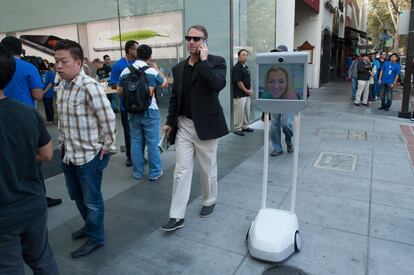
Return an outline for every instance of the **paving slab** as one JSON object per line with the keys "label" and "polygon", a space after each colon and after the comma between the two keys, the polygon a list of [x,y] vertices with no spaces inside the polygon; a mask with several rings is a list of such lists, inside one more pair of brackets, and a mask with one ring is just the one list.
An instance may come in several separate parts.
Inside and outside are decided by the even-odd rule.
{"label": "paving slab", "polygon": [[[356,275],[361,275],[365,274],[367,254],[367,237],[356,234],[352,234],[316,225],[300,222],[300,229],[302,240],[302,250],[298,253],[294,254],[281,264],[299,268],[308,274],[329,275],[333,274]],[[237,275],[252,274],[260,274],[266,269],[275,264],[255,259],[248,255],[236,272]]]}
{"label": "paving slab", "polygon": [[370,240],[370,251],[369,264],[368,275],[403,275],[414,274],[414,263],[413,259],[414,251],[414,246],[407,245],[374,238]]}
{"label": "paving slab", "polygon": [[190,204],[187,208],[185,226],[181,229],[174,233],[175,234],[186,239],[225,251],[232,252],[243,256],[247,253],[247,249],[245,241],[245,237],[257,211],[253,211],[217,203],[213,213],[206,218],[200,218],[199,213],[202,203],[202,199],[197,199]]}
{"label": "paving slab", "polygon": [[373,203],[371,209],[370,236],[377,238],[403,243],[410,245],[414,245],[414,236],[413,232],[414,224],[414,210],[400,208],[382,205]]}
{"label": "paving slab", "polygon": [[414,185],[414,174],[412,169],[407,160],[407,162],[399,160],[400,161],[396,161],[396,164],[386,164],[380,163],[379,165],[377,160],[373,165],[373,174],[372,176],[374,180],[383,180],[403,184],[410,185],[410,186]]}
{"label": "paving slab", "polygon": [[[252,184],[249,186],[245,183],[240,185],[240,182],[232,181],[231,182],[229,178],[224,180],[220,181],[218,193],[218,202],[223,204],[248,210],[257,211],[261,208],[262,188],[261,184]],[[268,200],[267,201],[268,207],[278,208],[286,198],[289,191],[289,189],[277,186],[269,185],[268,184],[267,196]]]}
{"label": "paving slab", "polygon": [[405,208],[409,209],[414,210],[414,184],[410,185],[400,184],[393,182],[384,181],[378,180],[373,180],[372,189],[372,202],[400,208]]}
{"label": "paving slab", "polygon": [[190,275],[199,274],[204,274],[208,275],[215,274],[232,274],[240,264],[244,256],[216,248],[194,241],[189,240],[176,234],[170,234],[162,232],[158,230],[153,233],[146,239],[137,243],[128,251],[123,255],[103,268],[98,274],[116,275],[129,274],[186,274]]}
{"label": "paving slab", "polygon": [[298,186],[298,193],[307,194],[305,193],[310,192],[348,199],[369,202],[370,194],[370,180],[368,179],[349,177],[339,177],[334,174],[329,174],[321,175],[318,173],[309,173],[309,170],[299,175]]}
{"label": "paving slab", "polygon": [[[358,234],[367,235],[368,231],[369,203],[355,200],[347,199],[310,192],[298,192],[296,200],[296,211],[299,221],[306,222],[313,224],[337,229]],[[290,207],[290,201],[286,200],[280,208],[288,210]]]}

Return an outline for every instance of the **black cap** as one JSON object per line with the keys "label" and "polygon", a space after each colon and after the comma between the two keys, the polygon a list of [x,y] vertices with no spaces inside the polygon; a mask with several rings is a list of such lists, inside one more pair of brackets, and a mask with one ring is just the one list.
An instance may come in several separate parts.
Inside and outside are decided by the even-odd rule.
{"label": "black cap", "polygon": [[277,51],[275,52],[287,52],[288,50],[287,46],[283,45],[279,45],[275,50]]}

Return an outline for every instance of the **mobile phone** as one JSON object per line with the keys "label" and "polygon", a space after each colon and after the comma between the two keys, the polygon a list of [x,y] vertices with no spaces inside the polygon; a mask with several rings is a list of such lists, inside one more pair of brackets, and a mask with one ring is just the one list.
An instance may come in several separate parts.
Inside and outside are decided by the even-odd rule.
{"label": "mobile phone", "polygon": [[50,55],[54,55],[55,53],[55,47],[57,43],[63,39],[59,37],[51,35],[21,35],[20,38],[23,44],[27,45],[43,52]]}
{"label": "mobile phone", "polygon": [[208,47],[208,40],[207,39],[203,41],[203,45],[206,47]]}

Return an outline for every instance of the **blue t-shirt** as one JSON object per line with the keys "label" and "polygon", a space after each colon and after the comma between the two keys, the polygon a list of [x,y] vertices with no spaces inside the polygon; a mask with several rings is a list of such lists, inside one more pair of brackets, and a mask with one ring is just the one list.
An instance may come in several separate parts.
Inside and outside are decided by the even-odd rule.
{"label": "blue t-shirt", "polygon": [[397,63],[393,63],[390,61],[386,61],[383,65],[381,69],[383,73],[381,79],[384,84],[389,84],[387,85],[393,84],[395,79],[396,75],[401,75],[401,69],[399,64]]}
{"label": "blue t-shirt", "polygon": [[16,62],[16,69],[14,74],[9,84],[5,87],[4,92],[5,96],[16,100],[22,103],[26,104],[30,106],[35,107],[35,103],[32,94],[31,90],[36,88],[43,89],[43,84],[41,80],[40,75],[36,67],[30,63],[17,58],[15,58]]}
{"label": "blue t-shirt", "polygon": [[[119,78],[123,70],[130,65],[131,65],[136,61],[134,60],[129,61],[124,57],[122,57],[122,58],[112,65],[112,70],[110,79],[109,84],[110,86],[114,86],[118,85],[119,81]],[[123,98],[124,97],[120,96],[120,107],[121,111],[125,111],[125,108],[123,102]]]}
{"label": "blue t-shirt", "polygon": [[44,89],[49,85],[47,84],[52,84],[51,88],[44,94],[44,97],[49,98],[53,98],[54,96],[54,85],[55,73],[51,70],[49,70],[45,72],[42,72],[41,77],[43,84],[44,84],[43,89]]}
{"label": "blue t-shirt", "polygon": [[376,74],[372,77],[377,78],[378,78],[380,70],[380,63],[379,61],[375,59],[375,60],[372,61],[372,63],[376,68]]}
{"label": "blue t-shirt", "polygon": [[[146,68],[145,72],[147,76],[149,86],[154,88],[160,86],[164,82],[164,78],[153,68]],[[159,111],[158,106],[156,102],[155,96],[153,96],[152,99],[151,104],[148,108],[142,115],[142,116],[146,117],[155,118],[159,118]],[[125,68],[122,72],[119,81],[118,85],[123,87],[124,80],[125,82],[127,76],[130,72],[129,68]],[[144,67],[149,65],[142,60],[138,60],[133,63],[134,67],[138,69]]]}

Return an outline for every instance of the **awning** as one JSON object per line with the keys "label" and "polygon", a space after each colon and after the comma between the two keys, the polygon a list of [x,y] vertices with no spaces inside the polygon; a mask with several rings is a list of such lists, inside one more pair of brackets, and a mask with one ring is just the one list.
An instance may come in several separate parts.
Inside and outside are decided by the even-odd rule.
{"label": "awning", "polygon": [[345,27],[345,34],[349,34],[348,35],[351,40],[357,39],[355,38],[358,37],[358,36],[363,38],[367,38],[367,33],[351,27]]}
{"label": "awning", "polygon": [[305,5],[306,4],[318,13],[319,13],[320,0],[304,0]]}

